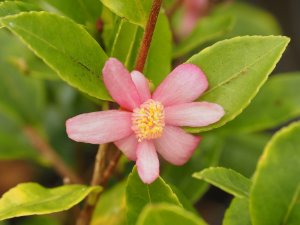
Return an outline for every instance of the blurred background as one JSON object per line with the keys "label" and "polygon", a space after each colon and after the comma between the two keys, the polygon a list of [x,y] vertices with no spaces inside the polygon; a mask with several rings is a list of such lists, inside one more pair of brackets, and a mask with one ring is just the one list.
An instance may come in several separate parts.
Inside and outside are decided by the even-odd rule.
{"label": "blurred background", "polygon": [[277,71],[282,72],[299,70],[300,68],[299,57],[300,59],[300,27],[298,23],[300,20],[300,1],[296,0],[278,0],[274,1],[270,0],[249,0],[245,1],[268,12],[272,14],[276,19],[280,25],[283,34],[291,38],[291,42],[286,53],[281,61],[279,66],[277,67]]}
{"label": "blurred background", "polygon": [[[38,135],[52,146],[68,165],[81,175],[85,181],[89,181],[97,146],[75,143],[68,139],[65,132],[65,120],[70,117],[81,113],[95,111],[100,109],[98,102],[78,92],[58,79],[57,75],[35,56],[14,36],[2,28],[0,34],[0,177],[0,195],[19,183],[33,181],[49,187],[53,187],[62,184],[62,180],[52,168],[46,157],[41,156],[26,133],[26,128],[30,126],[39,131]],[[291,37],[291,42],[273,74],[300,71],[300,0],[261,0],[229,1],[204,0],[205,10],[196,12],[198,22],[207,17],[216,14],[233,16],[235,21],[232,29],[217,38],[199,46],[174,60],[173,65],[186,60],[194,53],[219,40],[241,35],[276,35],[280,34]],[[202,181],[193,181],[189,174],[212,165],[222,165],[233,168],[250,178],[255,168],[255,165],[264,146],[273,131],[283,124],[279,124],[264,132],[253,132],[247,136],[240,137],[235,135],[223,137],[221,129],[219,136],[208,134],[205,142],[201,147],[201,153],[197,154],[190,163],[183,168],[175,168],[165,164],[162,177],[185,194],[185,186],[198,184]],[[226,209],[230,203],[231,197],[218,189],[203,185],[203,190],[193,196],[186,196],[192,198],[197,209],[210,225],[220,225]],[[35,225],[66,224],[65,214],[61,213],[53,217],[39,217],[15,219],[2,224]],[[176,42],[184,41],[192,30],[183,32],[181,23],[184,9],[181,4],[170,20],[173,27]],[[116,172],[114,180],[110,181],[110,186],[126,177],[131,170],[133,164],[122,158]],[[99,21],[91,26],[99,33],[106,26],[105,21],[99,29]],[[167,12],[176,0],[166,0]],[[186,178],[178,181],[178,174]],[[109,224],[106,220],[95,224]],[[57,9],[62,14],[69,15],[61,9]],[[52,1],[46,1],[55,9],[55,4],[51,5]],[[210,149],[222,149],[215,151]],[[96,33],[95,36],[102,34]]]}

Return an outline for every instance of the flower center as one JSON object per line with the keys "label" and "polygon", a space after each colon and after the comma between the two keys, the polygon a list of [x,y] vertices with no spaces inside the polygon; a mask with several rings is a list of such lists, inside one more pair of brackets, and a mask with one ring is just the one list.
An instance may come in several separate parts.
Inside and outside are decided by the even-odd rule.
{"label": "flower center", "polygon": [[160,102],[150,99],[142,104],[139,108],[134,109],[132,116],[132,124],[133,124],[132,128],[135,133],[137,138],[139,142],[143,141],[144,139],[148,140],[158,138],[161,136],[165,125],[165,118],[164,107]]}

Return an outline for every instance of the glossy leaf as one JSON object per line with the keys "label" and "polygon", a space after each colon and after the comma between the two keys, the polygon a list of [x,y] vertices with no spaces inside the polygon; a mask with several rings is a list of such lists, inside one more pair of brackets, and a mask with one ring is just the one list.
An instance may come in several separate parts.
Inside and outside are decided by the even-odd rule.
{"label": "glossy leaf", "polygon": [[138,220],[137,225],[164,225],[168,224],[185,225],[206,225],[206,224],[203,220],[191,213],[187,211],[180,207],[172,205],[166,204],[159,204],[157,205],[150,205],[145,208],[140,216]]}
{"label": "glossy leaf", "polygon": [[91,96],[101,99],[109,100],[110,98],[101,79],[101,74],[102,68],[107,58],[104,52],[94,39],[83,28],[72,21],[66,18],[49,13],[43,12],[33,12],[29,13],[23,13],[19,15],[6,17],[1,19],[2,24],[4,25],[15,34],[25,43],[56,72],[58,73],[60,77],[74,87]]}
{"label": "glossy leaf", "polygon": [[[153,84],[157,85],[167,76],[171,69],[171,54],[172,44],[171,40],[172,38],[170,28],[167,17],[164,13],[160,13],[154,32],[144,70],[144,73]],[[135,66],[136,58],[140,47],[140,43],[143,35],[143,30],[136,25],[129,23],[126,19],[121,19],[120,23],[116,32],[114,41],[112,45],[111,56],[115,57],[122,61],[126,65],[129,70],[133,70]]]}
{"label": "glossy leaf", "polygon": [[300,100],[299,102],[300,95],[298,88],[300,85],[300,72],[292,73],[279,74],[270,78],[270,79],[262,89],[257,96],[245,111],[241,115],[224,127],[228,132],[236,131],[239,132],[252,132],[264,130],[273,128],[282,124],[300,115]]}
{"label": "glossy leaf", "polygon": [[[207,182],[193,178],[192,175],[195,171],[199,171],[211,166],[217,166],[218,164],[222,148],[222,140],[218,136],[205,134],[200,144],[193,155],[191,159],[184,165],[179,167],[167,164],[162,172],[162,176],[167,182],[171,184],[177,188],[193,203],[199,200],[199,199],[207,190],[209,186]],[[180,177],[180,179],[177,178]]]}
{"label": "glossy leaf", "polygon": [[126,209],[125,192],[126,182],[121,182],[115,186],[110,189],[106,191],[101,195],[101,199],[98,203],[94,212],[91,224],[92,225],[106,224],[113,225],[122,225],[126,224]]}
{"label": "glossy leaf", "polygon": [[224,4],[220,4],[210,13],[213,15],[217,15],[230,16],[234,18],[235,22],[231,31],[226,37],[228,38],[232,37],[248,35],[277,35],[281,34],[281,29],[279,24],[273,15],[262,9],[246,3],[244,2],[234,2],[229,4],[225,3]]}
{"label": "glossy leaf", "polygon": [[294,207],[288,212],[289,214],[289,216],[288,216],[286,224],[291,225],[297,225],[299,223],[300,219],[300,199],[299,188],[298,191],[298,195],[292,200],[294,201],[292,206]]}
{"label": "glossy leaf", "polygon": [[122,62],[124,63],[124,64],[130,71],[133,70],[134,65],[138,49],[139,44],[142,34],[142,32],[140,32],[140,27],[127,21],[127,20],[122,18],[116,27],[117,27],[114,35],[114,39],[112,44],[111,45],[110,56],[117,58]]}
{"label": "glossy leaf", "polygon": [[6,44],[0,46],[0,55],[1,61],[6,63],[6,65],[12,66],[18,70],[20,76],[31,77],[41,79],[59,79],[56,73],[47,66],[41,59],[34,55],[34,53],[27,48],[18,38],[6,30],[4,29],[0,31],[0,42]]}
{"label": "glossy leaf", "polygon": [[131,22],[140,26],[145,27],[149,12],[151,7],[152,1],[150,0],[121,0],[123,1],[117,0],[100,0],[104,5],[120,17],[123,17],[127,19]]}
{"label": "glossy leaf", "polygon": [[265,148],[264,152],[259,161],[253,181],[253,185],[250,192],[250,209],[251,219],[254,225],[273,225],[290,224],[289,221],[295,221],[296,218],[299,218],[300,213],[299,209],[300,189],[300,181],[299,177],[300,171],[300,141],[299,137],[300,131],[300,123],[298,122],[278,131]]}
{"label": "glossy leaf", "polygon": [[73,19],[77,22],[82,24],[96,28],[96,21],[100,18],[102,6],[99,0],[84,0],[86,1],[78,0],[45,0],[45,3],[46,2],[65,15]]}
{"label": "glossy leaf", "polygon": [[127,215],[128,225],[134,225],[136,222],[139,215],[142,211],[145,206],[150,203],[159,203],[164,202],[180,206],[182,206],[177,197],[173,192],[171,188],[164,182],[162,178],[158,178],[156,181],[149,185],[143,183],[140,179],[137,172],[136,168],[134,168],[128,179],[126,190]]}
{"label": "glossy leaf", "polygon": [[198,65],[206,74],[209,82],[209,88],[200,98],[201,101],[213,102],[221,105],[225,109],[225,114],[220,121],[208,126],[200,128],[190,128],[189,131],[194,132],[198,132],[210,130],[221,126],[233,119],[249,104],[274,68],[276,64],[279,60],[289,41],[289,38],[278,36],[269,36],[265,37],[255,36],[247,36],[245,37],[239,37],[219,42],[205,49],[198,54],[193,56],[188,62]]}
{"label": "glossy leaf", "polygon": [[38,7],[32,4],[23,2],[21,1],[7,1],[3,2],[0,2],[0,17],[3,17],[16,14],[23,12],[30,11],[39,11]]}
{"label": "glossy leaf", "polygon": [[49,189],[43,187],[35,183],[23,183],[25,184],[20,184],[10,190],[4,194],[0,200],[0,220],[16,217],[30,215],[35,215],[48,214],[52,213],[66,210],[72,207],[77,204],[84,199],[87,195],[93,191],[98,191],[101,189],[98,187],[88,187],[81,185],[67,185],[55,188]]}
{"label": "glossy leaf", "polygon": [[247,178],[245,177],[233,170],[220,167],[211,167],[209,168],[204,170],[200,172],[194,173],[193,176],[195,178],[204,180],[209,183],[237,197],[248,197],[251,184],[251,181]]}
{"label": "glossy leaf", "polygon": [[110,52],[110,51],[112,47],[113,40],[115,39],[116,27],[119,23],[121,19],[121,18],[117,16],[113,13],[107,8],[102,6],[101,19],[103,23],[101,35],[101,37],[103,41],[103,48],[107,51],[105,52]]}
{"label": "glossy leaf", "polygon": [[172,39],[172,35],[168,19],[164,13],[160,13],[155,29],[151,43],[146,64],[144,69],[144,73],[156,86],[168,75],[171,70]]}
{"label": "glossy leaf", "polygon": [[183,207],[185,209],[190,212],[195,213],[193,214],[198,215],[197,209],[195,208],[193,204],[182,191],[175,186],[170,184],[169,184],[173,191],[175,193]]}
{"label": "glossy leaf", "polygon": [[246,198],[234,198],[231,202],[230,206],[226,211],[225,216],[223,221],[223,225],[252,225],[250,218],[249,209],[249,200]]}
{"label": "glossy leaf", "polygon": [[226,16],[221,16],[217,15],[219,16],[214,16],[206,17],[200,20],[189,36],[182,41],[176,46],[175,47],[173,51],[173,58],[177,58],[191,51],[197,47],[203,44],[218,38],[230,31],[232,26],[233,26],[234,21],[232,17]]}

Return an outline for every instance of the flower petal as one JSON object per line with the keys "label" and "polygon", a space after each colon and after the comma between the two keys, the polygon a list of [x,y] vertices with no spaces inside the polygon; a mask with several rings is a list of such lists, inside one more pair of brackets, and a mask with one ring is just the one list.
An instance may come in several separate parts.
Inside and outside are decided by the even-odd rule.
{"label": "flower petal", "polygon": [[208,85],[207,79],[203,72],[196,66],[192,64],[182,64],[175,68],[158,87],[153,94],[152,99],[159,101],[166,106],[183,103],[191,102],[196,99],[207,89]]}
{"label": "flower petal", "polygon": [[132,79],[137,89],[139,95],[142,102],[144,102],[151,98],[151,95],[149,87],[149,83],[148,81],[143,74],[138,71],[132,71],[131,74]]}
{"label": "flower petal", "polygon": [[154,141],[157,150],[160,155],[169,162],[175,165],[182,165],[188,161],[192,155],[199,143],[201,138],[187,133],[180,128],[172,126],[165,126],[162,137],[159,138]]}
{"label": "flower petal", "polygon": [[131,113],[123,111],[115,110],[110,110],[108,111],[104,111],[82,114],[67,120],[66,125],[67,133],[70,138],[78,142],[82,142],[94,144],[101,144],[110,142],[118,140],[130,135],[132,133],[131,124]]}
{"label": "flower petal", "polygon": [[141,103],[141,101],[137,90],[131,78],[129,71],[125,68],[121,62],[114,58],[110,58],[105,64],[103,70],[103,78],[106,88],[107,86],[108,91],[112,97],[119,105],[125,109],[129,110],[133,110],[133,109],[138,107]]}
{"label": "flower petal", "polygon": [[115,142],[114,143],[126,156],[129,159],[135,161],[136,159],[136,154],[138,142],[135,134],[131,134],[131,135]]}
{"label": "flower petal", "polygon": [[136,162],[138,173],[140,177],[144,183],[149,184],[153,182],[159,175],[159,162],[157,153],[155,149],[155,147],[152,141],[144,141],[140,143],[139,142],[137,149],[137,162]]}
{"label": "flower petal", "polygon": [[206,126],[210,124],[214,123],[220,120],[220,119],[224,114],[224,109],[220,105],[212,103],[206,102],[194,102],[192,103],[187,103],[171,106],[165,108],[165,120],[166,124],[177,126],[184,126],[197,127]]}

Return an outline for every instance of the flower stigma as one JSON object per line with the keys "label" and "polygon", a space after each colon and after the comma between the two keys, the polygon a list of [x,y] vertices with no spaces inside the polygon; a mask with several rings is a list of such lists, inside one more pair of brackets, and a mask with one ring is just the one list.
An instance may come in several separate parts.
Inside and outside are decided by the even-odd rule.
{"label": "flower stigma", "polygon": [[132,116],[132,124],[133,124],[132,128],[135,133],[137,138],[140,143],[144,140],[148,140],[155,139],[161,137],[163,130],[165,126],[165,117],[164,106],[160,102],[150,99],[142,104],[139,108],[134,109]]}

